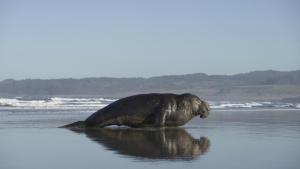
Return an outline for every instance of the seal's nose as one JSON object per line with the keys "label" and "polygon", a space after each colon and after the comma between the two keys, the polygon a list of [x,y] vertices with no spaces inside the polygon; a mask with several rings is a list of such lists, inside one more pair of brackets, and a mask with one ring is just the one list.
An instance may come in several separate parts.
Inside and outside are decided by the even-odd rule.
{"label": "seal's nose", "polygon": [[200,118],[206,118],[208,116],[210,109],[211,111],[209,104],[207,102],[203,101],[204,106],[203,107],[203,111],[200,115]]}
{"label": "seal's nose", "polygon": [[204,102],[204,103],[206,107],[208,112],[211,111],[210,105],[206,102]]}
{"label": "seal's nose", "polygon": [[201,114],[200,117],[201,118],[206,118],[208,116],[208,112],[205,112]]}

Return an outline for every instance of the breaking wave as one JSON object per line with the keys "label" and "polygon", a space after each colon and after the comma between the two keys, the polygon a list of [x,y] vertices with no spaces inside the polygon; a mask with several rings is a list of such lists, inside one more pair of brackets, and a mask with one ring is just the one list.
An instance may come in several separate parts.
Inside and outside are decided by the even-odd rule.
{"label": "breaking wave", "polygon": [[229,109],[242,108],[246,109],[253,108],[264,108],[262,109],[272,108],[276,109],[277,108],[289,108],[300,109],[300,104],[289,103],[275,102],[235,102],[237,103],[231,102],[210,102],[211,108],[214,109]]}
{"label": "breaking wave", "polygon": [[98,109],[105,106],[114,101],[115,101],[115,99],[95,98],[63,98],[59,97],[31,99],[25,98],[21,98],[17,97],[19,98],[0,98],[0,108],[13,109],[19,108],[20,109],[82,109],[80,108],[89,109]]}

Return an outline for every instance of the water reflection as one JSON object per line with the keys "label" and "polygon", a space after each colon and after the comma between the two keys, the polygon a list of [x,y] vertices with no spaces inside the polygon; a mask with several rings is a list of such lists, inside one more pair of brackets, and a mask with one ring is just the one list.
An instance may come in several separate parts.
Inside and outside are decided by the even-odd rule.
{"label": "water reflection", "polygon": [[100,129],[92,129],[80,131],[75,132],[84,132],[87,137],[102,145],[108,149],[116,152],[119,154],[126,155],[132,157],[144,158],[153,159],[173,159],[190,160],[194,159],[207,152],[210,146],[210,142],[208,138],[202,136],[200,139],[196,139],[193,137],[183,129],[179,128],[164,129],[158,130],[141,130],[126,128],[104,128]]}

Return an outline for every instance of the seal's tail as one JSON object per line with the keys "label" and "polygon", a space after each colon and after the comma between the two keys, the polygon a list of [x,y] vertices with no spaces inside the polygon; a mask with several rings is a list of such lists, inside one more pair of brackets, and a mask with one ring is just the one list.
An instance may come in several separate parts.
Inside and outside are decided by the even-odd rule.
{"label": "seal's tail", "polygon": [[84,128],[86,126],[84,121],[78,121],[76,122],[59,127],[61,128]]}

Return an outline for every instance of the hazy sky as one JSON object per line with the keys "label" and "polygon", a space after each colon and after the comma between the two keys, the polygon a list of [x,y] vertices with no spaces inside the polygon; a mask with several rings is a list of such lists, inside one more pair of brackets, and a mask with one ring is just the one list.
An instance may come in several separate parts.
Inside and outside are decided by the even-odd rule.
{"label": "hazy sky", "polygon": [[193,1],[189,0],[135,0],[109,0],[105,1],[75,0],[24,1],[18,0],[0,0],[0,79],[13,78],[18,79],[31,78],[94,77],[104,76],[125,77],[140,76],[145,77],[170,74],[181,74],[202,72],[209,74],[230,74],[258,70],[272,69],[279,70],[291,70],[300,69],[300,0],[242,0],[238,1],[222,0]]}

